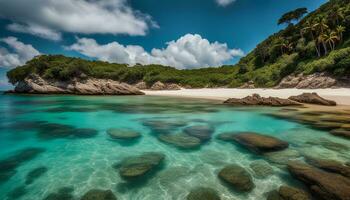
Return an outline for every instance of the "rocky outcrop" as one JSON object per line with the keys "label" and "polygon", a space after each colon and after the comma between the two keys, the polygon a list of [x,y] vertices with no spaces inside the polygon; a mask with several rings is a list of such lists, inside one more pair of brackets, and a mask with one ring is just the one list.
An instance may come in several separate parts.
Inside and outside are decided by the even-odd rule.
{"label": "rocky outcrop", "polygon": [[350,200],[350,179],[338,174],[334,173],[327,172],[303,163],[295,161],[288,163],[288,169],[291,174],[306,185],[317,199],[328,200]]}
{"label": "rocky outcrop", "polygon": [[320,105],[331,106],[335,106],[336,104],[336,102],[334,101],[325,99],[321,97],[316,93],[303,93],[303,94],[296,96],[292,96],[287,99],[301,103],[315,104]]}
{"label": "rocky outcrop", "polygon": [[229,165],[225,167],[221,170],[220,171],[218,175],[221,180],[222,180],[234,189],[240,191],[247,192],[252,190],[255,186],[252,180],[251,176],[245,169],[240,166],[236,165],[232,164],[234,165]]}
{"label": "rocky outcrop", "polygon": [[335,78],[331,76],[326,73],[313,73],[315,74],[307,75],[300,74],[296,75],[290,75],[282,79],[278,86],[275,87],[279,89],[282,88],[291,88],[308,89],[329,88],[340,86],[340,84]]}
{"label": "rocky outcrop", "polygon": [[44,94],[67,94],[90,95],[140,95],[145,94],[136,88],[125,83],[121,83],[116,81],[105,79],[100,79],[90,78],[83,80],[75,79],[70,81],[66,81],[46,80],[41,77],[34,74],[29,76],[22,81],[18,82],[14,90],[15,93],[21,93]]}
{"label": "rocky outcrop", "polygon": [[146,83],[147,82],[142,81],[140,82],[139,82],[136,84],[134,86],[139,89],[142,90],[148,89],[148,87]]}
{"label": "rocky outcrop", "polygon": [[155,83],[151,86],[151,88],[149,89],[154,90],[179,90],[182,88],[179,85],[175,84],[171,83],[173,84],[165,84],[159,81]]}
{"label": "rocky outcrop", "polygon": [[251,132],[239,132],[237,133],[226,133],[219,135],[219,139],[229,141],[234,141],[247,148],[255,152],[262,153],[276,151],[282,150],[288,148],[289,144],[286,142],[278,139],[271,136],[263,135],[257,133]]}
{"label": "rocky outcrop", "polygon": [[301,104],[292,100],[279,98],[277,97],[267,97],[269,98],[261,97],[261,96],[257,94],[253,94],[252,96],[248,96],[240,99],[238,98],[231,98],[225,101],[224,103],[232,105],[243,106],[294,106],[301,105]]}

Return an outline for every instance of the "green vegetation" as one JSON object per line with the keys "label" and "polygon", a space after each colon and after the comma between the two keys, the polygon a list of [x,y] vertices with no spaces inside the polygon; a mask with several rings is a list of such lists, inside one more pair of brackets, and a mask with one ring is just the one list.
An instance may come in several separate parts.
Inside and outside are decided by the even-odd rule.
{"label": "green vegetation", "polygon": [[[143,81],[150,85],[157,81],[161,81],[165,83],[176,83],[183,86],[200,87],[216,87],[220,86],[237,87],[249,81],[253,81],[256,87],[273,87],[284,77],[293,73],[311,74],[317,72],[328,72],[336,76],[350,74],[350,0],[331,0],[312,13],[301,19],[307,11],[304,7],[287,13],[281,17],[277,24],[288,24],[287,28],[271,36],[261,43],[250,53],[234,66],[224,66],[217,68],[207,68],[187,70],[178,70],[174,68],[158,65],[149,65],[145,66],[139,65],[129,67],[125,64],[114,64],[98,61],[89,61],[77,58],[72,58],[61,56],[49,56],[45,55],[37,57],[27,63],[8,72],[7,76],[13,85],[22,80],[30,74],[35,73],[47,79],[69,80],[73,78],[85,78],[90,77],[111,79],[132,84]],[[301,20],[296,24],[292,23]]]}

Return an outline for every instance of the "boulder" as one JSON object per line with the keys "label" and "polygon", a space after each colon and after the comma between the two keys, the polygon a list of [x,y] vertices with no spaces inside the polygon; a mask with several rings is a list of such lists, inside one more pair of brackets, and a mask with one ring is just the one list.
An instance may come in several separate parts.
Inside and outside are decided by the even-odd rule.
{"label": "boulder", "polygon": [[46,94],[67,94],[90,95],[143,95],[144,93],[134,87],[127,84],[107,79],[97,79],[93,78],[83,79],[77,79],[66,81],[46,80],[36,74],[32,74],[27,77],[22,81],[17,84],[14,90],[17,93],[23,93]]}
{"label": "boulder", "polygon": [[149,153],[145,153],[139,156],[131,157],[124,160],[121,164],[119,169],[119,173],[121,177],[127,180],[132,180],[132,179],[141,177],[152,171],[154,171],[156,167],[160,165],[163,160],[164,160],[165,156],[164,154],[151,152]]}
{"label": "boulder", "polygon": [[313,104],[329,106],[335,106],[336,104],[336,102],[334,101],[325,99],[321,97],[316,93],[303,93],[303,94],[296,96],[292,96],[287,99],[301,103]]}
{"label": "boulder", "polygon": [[251,132],[238,132],[238,133],[231,135],[231,139],[245,147],[255,152],[262,153],[276,151],[282,150],[288,148],[289,144],[286,142],[271,136],[263,135],[257,133]]}
{"label": "boulder", "polygon": [[261,97],[261,96],[257,94],[253,94],[252,96],[248,96],[240,99],[238,98],[231,98],[225,101],[224,103],[227,104],[239,106],[296,106],[301,105],[301,104],[292,100],[279,98],[277,97],[267,97],[269,98]]}
{"label": "boulder", "polygon": [[211,135],[213,134],[215,130],[211,126],[201,125],[196,125],[198,126],[194,126],[186,127],[183,132],[189,135],[197,138],[203,141],[206,141],[211,139]]}
{"label": "boulder", "polygon": [[304,183],[310,190],[317,199],[328,200],[350,200],[350,179],[338,174],[324,171],[317,168],[301,162],[294,161],[288,163],[288,169],[292,176]]}
{"label": "boulder", "polygon": [[191,191],[188,195],[187,198],[187,200],[219,200],[221,199],[218,193],[214,189],[210,188],[203,187],[199,187],[192,190]]}
{"label": "boulder", "polygon": [[157,83],[154,83],[150,89],[153,90],[179,90],[182,88],[178,85],[173,83],[167,84],[165,84],[159,81],[155,82]]}
{"label": "boulder", "polygon": [[82,196],[81,200],[117,200],[116,196],[115,196],[111,190],[105,190],[93,189],[91,190],[90,190]]}
{"label": "boulder", "polygon": [[127,140],[134,139],[141,137],[141,134],[139,132],[127,129],[118,129],[112,128],[107,130],[108,135],[113,139]]}
{"label": "boulder", "polygon": [[186,149],[190,149],[199,147],[201,144],[201,140],[196,137],[191,136],[184,134],[178,133],[180,134],[161,134],[159,135],[159,139],[163,142],[174,145],[175,146],[179,148]]}
{"label": "boulder", "polygon": [[294,160],[302,157],[302,155],[297,151],[293,149],[288,149],[290,148],[286,149],[285,150],[272,152],[264,153],[264,157],[271,162],[280,165],[287,165],[287,164],[290,160]]}
{"label": "boulder", "polygon": [[147,82],[142,81],[140,82],[138,82],[138,83],[134,85],[137,89],[143,90],[148,89],[148,87],[146,83]]}
{"label": "boulder", "polygon": [[251,176],[245,169],[240,166],[236,165],[232,164],[234,165],[229,165],[225,167],[221,170],[220,171],[218,175],[221,180],[222,180],[234,189],[240,191],[247,192],[252,190],[255,186],[252,180]]}
{"label": "boulder", "polygon": [[158,81],[152,85],[150,89],[153,90],[166,90],[166,85],[159,81]]}
{"label": "boulder", "polygon": [[310,200],[311,198],[309,194],[303,190],[296,188],[288,186],[281,186],[278,191],[273,191],[268,194],[267,200]]}
{"label": "boulder", "polygon": [[241,86],[238,88],[245,89],[255,89],[255,85],[253,81],[249,81],[245,83]]}

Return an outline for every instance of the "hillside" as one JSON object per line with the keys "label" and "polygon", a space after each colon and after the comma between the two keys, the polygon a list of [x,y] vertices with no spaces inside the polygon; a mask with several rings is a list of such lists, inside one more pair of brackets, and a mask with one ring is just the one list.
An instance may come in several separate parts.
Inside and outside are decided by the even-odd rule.
{"label": "hillside", "polygon": [[224,66],[216,68],[207,68],[187,70],[178,70],[171,67],[156,65],[138,65],[130,67],[125,64],[114,64],[98,61],[89,61],[78,58],[71,58],[59,55],[50,56],[46,55],[39,56],[23,65],[12,70],[7,73],[10,83],[15,84],[24,79],[30,74],[36,74],[48,80],[52,79],[66,81],[76,77],[82,79],[89,77],[119,81],[134,84],[144,80],[149,86],[158,81],[169,83],[173,83],[194,88],[203,87],[238,87],[248,82],[254,83],[255,87],[274,87],[285,77],[291,74],[312,74],[316,72],[327,72],[330,76],[339,77],[350,74],[350,0],[332,0],[323,5],[319,9],[307,15],[298,23],[293,25],[293,20],[286,20],[282,17],[279,23],[288,23],[287,28],[271,36],[261,43],[235,66]]}

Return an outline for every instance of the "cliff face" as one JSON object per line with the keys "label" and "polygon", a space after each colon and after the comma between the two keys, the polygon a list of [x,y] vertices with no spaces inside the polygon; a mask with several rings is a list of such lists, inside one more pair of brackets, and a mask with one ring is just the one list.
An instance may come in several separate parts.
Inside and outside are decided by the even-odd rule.
{"label": "cliff face", "polygon": [[46,80],[41,77],[34,74],[29,76],[22,81],[18,82],[14,90],[15,93],[20,93],[43,94],[67,94],[90,95],[141,95],[145,94],[135,87],[128,85],[128,84],[106,79],[99,79],[91,78],[84,80],[75,79],[66,82],[53,80],[55,81]]}

